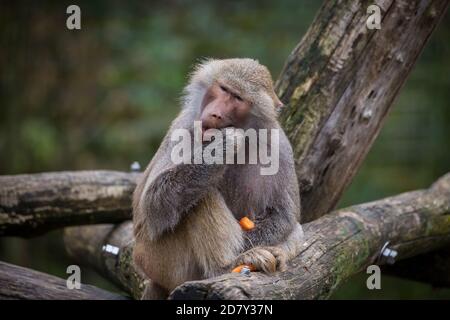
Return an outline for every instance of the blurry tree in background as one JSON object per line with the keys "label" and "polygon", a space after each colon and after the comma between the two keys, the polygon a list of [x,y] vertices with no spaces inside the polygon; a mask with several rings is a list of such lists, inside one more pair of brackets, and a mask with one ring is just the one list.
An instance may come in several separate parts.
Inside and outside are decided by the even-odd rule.
{"label": "blurry tree in background", "polygon": [[[281,1],[175,1],[104,1],[1,1],[0,11],[0,174],[10,174],[65,170],[98,169],[128,170],[130,164],[137,159],[144,167],[156,150],[171,121],[179,110],[178,99],[193,63],[203,57],[253,57],[267,65],[276,79],[290,52],[302,37],[320,6],[320,1],[285,0]],[[424,188],[450,169],[450,76],[450,18],[448,14],[431,38],[400,95],[379,137],[340,206],[368,201],[414,189]],[[0,239],[0,259],[63,276],[68,262],[61,244],[60,232],[54,232],[34,240]],[[335,296],[350,298],[405,298],[450,297],[449,290],[434,291],[428,286],[387,277],[380,292],[367,291],[364,274],[351,281]],[[66,29],[66,7],[74,2],[82,8],[82,30],[74,31]],[[98,285],[101,280],[85,271],[83,281],[90,281]]]}

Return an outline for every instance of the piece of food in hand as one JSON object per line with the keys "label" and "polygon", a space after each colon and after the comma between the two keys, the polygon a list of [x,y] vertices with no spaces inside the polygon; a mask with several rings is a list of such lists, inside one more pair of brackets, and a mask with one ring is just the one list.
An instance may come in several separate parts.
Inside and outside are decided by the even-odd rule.
{"label": "piece of food in hand", "polygon": [[239,223],[242,229],[246,231],[252,230],[255,226],[254,222],[249,219],[250,218],[244,217],[240,219]]}
{"label": "piece of food in hand", "polygon": [[243,268],[247,268],[251,271],[256,271],[255,265],[254,267],[252,264],[246,265],[247,264],[243,264],[241,265],[240,265],[236,267],[232,270],[232,273],[239,273],[241,272]]}

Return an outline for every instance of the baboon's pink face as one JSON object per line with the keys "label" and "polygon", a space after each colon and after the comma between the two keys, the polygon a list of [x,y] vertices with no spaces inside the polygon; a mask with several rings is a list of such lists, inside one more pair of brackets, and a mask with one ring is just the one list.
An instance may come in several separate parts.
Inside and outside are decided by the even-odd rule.
{"label": "baboon's pink face", "polygon": [[214,128],[215,129],[221,129],[227,127],[243,128],[250,115],[251,103],[243,98],[238,92],[231,87],[221,83],[217,83],[212,85],[206,92],[202,102],[201,109],[202,110],[200,119],[202,122],[203,131]]}

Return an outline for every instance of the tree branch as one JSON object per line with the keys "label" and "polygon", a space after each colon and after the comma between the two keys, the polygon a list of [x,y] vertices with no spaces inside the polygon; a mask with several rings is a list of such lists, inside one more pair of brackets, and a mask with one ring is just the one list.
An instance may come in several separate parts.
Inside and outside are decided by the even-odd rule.
{"label": "tree branch", "polygon": [[53,229],[73,225],[120,222],[131,217],[131,196],[136,184],[139,174],[110,171],[80,171],[78,172],[69,172],[30,174],[6,176],[0,176],[0,236],[19,236],[28,237],[38,235]]}
{"label": "tree branch", "polygon": [[[134,267],[132,263],[132,253],[134,242],[131,220],[118,225],[97,225],[81,227],[69,227],[64,230],[64,237],[65,245],[69,255],[78,263],[92,268],[107,278],[137,299],[141,297],[142,292],[144,288],[143,277]],[[120,249],[117,255],[110,253],[103,249],[105,245],[112,245]]]}
{"label": "tree branch", "polygon": [[121,300],[127,298],[117,294],[111,293],[93,286],[82,284],[80,289],[68,289],[66,285],[66,280],[50,275],[36,271],[2,262],[0,262],[0,299],[15,299],[38,300],[46,299],[63,300],[79,300],[83,299],[90,300]]}
{"label": "tree branch", "polygon": [[[301,254],[290,262],[287,272],[279,272],[269,276],[255,271],[249,277],[230,273],[216,278],[184,283],[172,292],[171,298],[219,299],[306,299],[327,298],[336,290],[343,281],[362,270],[367,266],[375,263],[382,247],[387,240],[391,243],[391,247],[399,252],[398,259],[403,259],[450,245],[450,173],[438,180],[429,190],[415,191],[373,202],[354,206],[334,212],[304,225],[305,237],[304,247]],[[140,297],[142,286],[142,277],[134,271],[131,259],[132,241],[132,231],[130,222],[126,222],[118,227],[104,226],[72,227],[66,230],[65,241],[71,256],[78,261],[83,260],[120,285],[134,297]],[[106,243],[120,248],[118,256],[106,253],[100,254],[101,249]],[[95,234],[95,246],[91,240]]]}

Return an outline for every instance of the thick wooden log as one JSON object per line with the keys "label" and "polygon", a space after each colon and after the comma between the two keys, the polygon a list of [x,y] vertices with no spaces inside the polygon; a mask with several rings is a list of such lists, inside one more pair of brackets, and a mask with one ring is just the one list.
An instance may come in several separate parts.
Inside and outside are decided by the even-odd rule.
{"label": "thick wooden log", "polygon": [[[386,0],[366,1],[345,0],[341,1],[325,1],[307,33],[288,58],[277,84],[277,91],[286,106],[281,115],[281,120],[293,146],[301,192],[303,222],[312,221],[333,209],[352,180],[378,134],[388,112],[429,37],[446,11],[449,0]],[[366,23],[368,18],[367,7],[376,3],[381,9],[381,29],[368,30]]]}
{"label": "thick wooden log", "polygon": [[67,289],[66,280],[50,275],[36,271],[2,262],[0,262],[0,300],[8,299],[21,300],[112,300],[121,300],[127,298],[89,285],[81,284],[81,289]]}
{"label": "thick wooden log", "polygon": [[[305,241],[302,253],[290,263],[287,271],[270,275],[254,272],[249,276],[229,274],[216,278],[185,283],[174,290],[170,296],[174,299],[190,298],[195,299],[308,299],[327,298],[337,289],[342,282],[371,264],[377,263],[377,258],[384,244],[389,240],[391,248],[397,250],[399,260],[407,258],[450,245],[450,173],[435,183],[430,189],[410,192],[373,202],[354,206],[331,213],[304,225]],[[125,223],[115,229],[102,226],[74,227],[66,230],[65,240],[68,250],[77,261],[83,260],[118,283],[134,297],[139,297],[142,289],[142,277],[134,269],[130,256],[133,244],[130,221]],[[100,250],[106,243],[119,247],[119,255],[100,254]],[[132,275],[131,281],[125,275]]]}
{"label": "thick wooden log", "polygon": [[[144,288],[143,277],[133,266],[131,256],[134,244],[131,220],[117,225],[97,225],[81,227],[69,227],[64,230],[64,237],[65,245],[69,255],[78,263],[85,266],[91,267],[130,294],[135,298],[140,298],[142,292]],[[117,254],[108,250],[106,246],[119,248]]]}
{"label": "thick wooden log", "polygon": [[65,172],[0,176],[0,236],[21,236],[28,237],[40,234],[53,229],[66,226],[99,223],[107,223],[120,222],[131,217],[131,195],[135,187],[139,174],[110,171],[80,171],[78,172]]}

